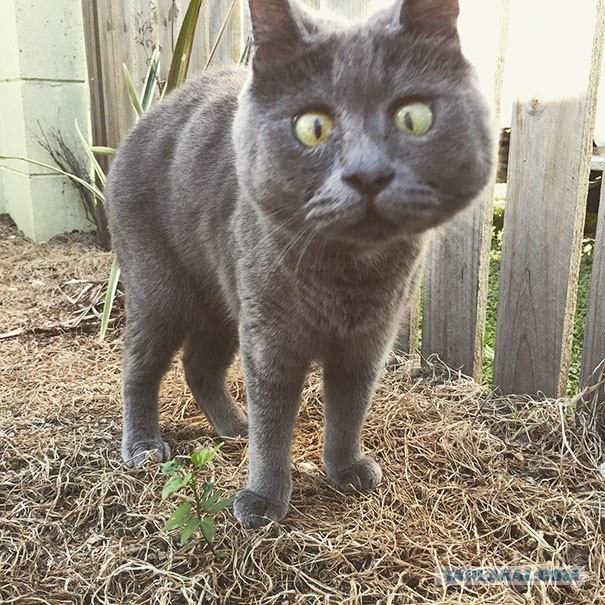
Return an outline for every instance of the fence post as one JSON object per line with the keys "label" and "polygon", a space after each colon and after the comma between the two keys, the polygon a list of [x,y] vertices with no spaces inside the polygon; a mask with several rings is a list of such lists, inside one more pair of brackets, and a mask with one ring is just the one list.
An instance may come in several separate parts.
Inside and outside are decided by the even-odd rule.
{"label": "fence post", "polygon": [[494,376],[494,382],[506,392],[529,393],[543,392],[546,396],[559,396],[565,392],[570,356],[572,329],[589,172],[597,87],[605,21],[605,2],[596,0],[564,1],[534,0],[530,3],[514,3],[511,18],[511,51],[517,52],[515,70],[527,80],[514,105],[504,230]]}

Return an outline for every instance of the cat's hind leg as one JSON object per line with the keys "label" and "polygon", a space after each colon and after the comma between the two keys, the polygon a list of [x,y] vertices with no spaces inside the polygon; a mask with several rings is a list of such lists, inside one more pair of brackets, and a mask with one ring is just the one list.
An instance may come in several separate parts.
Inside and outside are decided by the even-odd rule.
{"label": "cat's hind leg", "polygon": [[144,304],[136,305],[131,296],[130,303],[127,294],[127,320],[123,359],[123,383],[122,387],[123,411],[122,455],[128,466],[138,466],[145,461],[147,452],[151,451],[158,461],[167,461],[170,456],[170,449],[161,436],[158,411],[158,395],[160,382],[174,354],[180,345],[182,338],[182,331],[176,322],[171,321],[169,315],[151,309]]}
{"label": "cat's hind leg", "polygon": [[226,389],[226,374],[237,349],[237,326],[229,321],[216,317],[205,317],[201,326],[188,334],[184,345],[183,364],[187,382],[196,400],[197,404],[219,435],[227,437],[245,436],[248,432],[247,417]]}

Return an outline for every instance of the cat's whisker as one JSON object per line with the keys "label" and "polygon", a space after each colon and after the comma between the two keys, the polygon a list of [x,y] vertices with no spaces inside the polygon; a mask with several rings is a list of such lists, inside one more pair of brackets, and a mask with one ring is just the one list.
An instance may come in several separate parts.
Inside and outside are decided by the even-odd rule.
{"label": "cat's whisker", "polygon": [[318,233],[317,229],[313,229],[310,234],[302,248],[302,250],[297,263],[294,271],[294,275],[298,275],[299,268],[304,256],[308,250],[313,240]]}
{"label": "cat's whisker", "polygon": [[331,204],[331,200],[321,197],[315,196],[309,200],[304,204],[303,209],[306,210],[311,211],[319,207],[328,206]]}
{"label": "cat's whisker", "polygon": [[297,235],[293,238],[280,255],[277,260],[274,266],[274,270],[283,262],[287,255],[305,236],[310,230],[313,230],[313,225],[307,225],[300,230]]}
{"label": "cat's whisker", "polygon": [[314,225],[305,225],[287,244],[276,260],[271,270],[268,275],[272,275],[283,262],[286,257],[291,250],[306,236],[308,232],[313,230]]}
{"label": "cat's whisker", "polygon": [[329,207],[323,207],[314,209],[306,214],[305,219],[307,221],[311,221],[325,218],[333,216],[338,213],[338,208],[333,206]]}
{"label": "cat's whisker", "polygon": [[266,241],[269,239],[279,231],[285,228],[295,222],[299,217],[295,215],[290,217],[289,219],[281,223],[276,224],[270,231],[263,235],[262,241]]}

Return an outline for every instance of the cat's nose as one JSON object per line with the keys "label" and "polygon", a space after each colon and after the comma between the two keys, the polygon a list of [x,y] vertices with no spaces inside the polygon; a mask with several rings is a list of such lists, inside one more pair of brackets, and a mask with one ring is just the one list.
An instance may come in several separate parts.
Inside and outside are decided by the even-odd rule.
{"label": "cat's nose", "polygon": [[394,178],[395,174],[392,168],[388,166],[376,167],[346,171],[342,174],[342,180],[350,186],[363,194],[371,197],[375,196],[388,186]]}

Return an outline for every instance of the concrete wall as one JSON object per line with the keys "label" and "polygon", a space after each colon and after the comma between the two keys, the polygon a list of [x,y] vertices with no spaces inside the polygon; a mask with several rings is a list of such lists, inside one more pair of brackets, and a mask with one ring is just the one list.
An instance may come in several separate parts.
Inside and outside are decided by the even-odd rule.
{"label": "concrete wall", "polygon": [[[80,0],[0,0],[0,130],[0,155],[23,156],[53,165],[51,158],[37,142],[42,130],[58,130],[74,150],[80,152],[81,148],[74,126],[76,118],[84,133],[89,137],[90,125],[90,106],[85,55],[84,33]],[[0,212],[8,212],[21,230],[34,241],[44,241],[56,234],[75,229],[92,229],[92,224],[88,223],[78,194],[66,178],[25,162],[0,161]]]}

